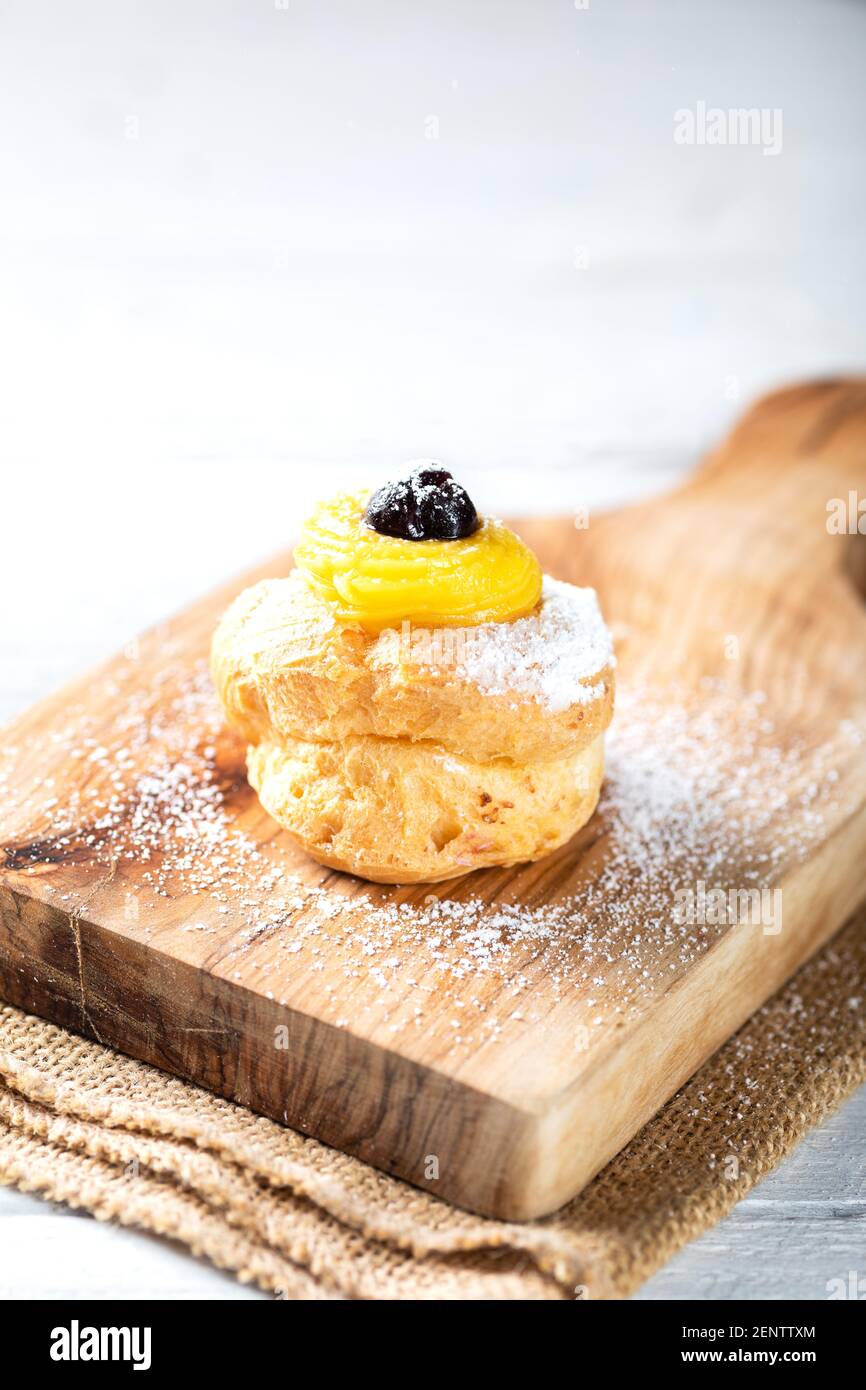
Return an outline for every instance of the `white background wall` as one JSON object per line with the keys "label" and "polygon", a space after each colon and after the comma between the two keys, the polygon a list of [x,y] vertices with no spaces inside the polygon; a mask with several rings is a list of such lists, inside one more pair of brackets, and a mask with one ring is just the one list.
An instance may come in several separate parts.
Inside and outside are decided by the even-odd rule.
{"label": "white background wall", "polygon": [[[563,509],[623,500],[662,488],[685,470],[755,393],[794,377],[862,368],[866,362],[866,158],[866,7],[851,0],[591,0],[587,10],[560,0],[238,0],[0,0],[0,718],[9,715],[196,594],[288,542],[311,499],[345,481],[378,483],[410,456],[439,455],[466,479],[484,510]],[[697,105],[782,109],[782,151],[674,144],[674,111]],[[732,1235],[728,1266],[782,1277],[785,1254],[754,1262]],[[47,1210],[17,1195],[5,1204],[17,1224]],[[848,1158],[861,1152],[855,1127],[842,1123],[834,1138]],[[700,1254],[685,1253],[681,1287],[698,1290]],[[112,1238],[68,1232],[64,1250]],[[14,1281],[18,1262],[0,1260],[0,1288]],[[17,1225],[19,1251],[33,1238]]]}

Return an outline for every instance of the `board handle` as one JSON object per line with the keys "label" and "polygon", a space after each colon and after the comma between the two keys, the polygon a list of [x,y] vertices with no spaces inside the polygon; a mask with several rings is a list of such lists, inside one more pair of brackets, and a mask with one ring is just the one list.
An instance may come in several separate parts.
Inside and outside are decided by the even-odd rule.
{"label": "board handle", "polygon": [[[694,678],[700,673],[740,680],[744,688],[772,688],[786,707],[803,684],[809,661],[827,660],[813,644],[833,626],[833,667],[847,703],[866,692],[866,378],[806,383],[762,397],[690,477],[672,492],[627,509],[591,517],[589,526],[578,530],[570,518],[525,521],[518,529],[557,577],[594,586],[615,632],[620,662],[640,661],[642,679]],[[723,658],[724,642],[732,633],[752,659],[736,663]]]}
{"label": "board handle", "polygon": [[689,481],[668,500],[678,506],[695,500],[733,521],[738,510],[743,528],[761,533],[763,544],[788,544],[800,564],[808,563],[816,577],[840,573],[862,592],[866,572],[866,377],[814,381],[782,389],[759,399]]}
{"label": "board handle", "polygon": [[571,518],[535,518],[517,523],[527,543],[543,549],[552,572],[560,577],[606,589],[620,589],[626,575],[636,590],[657,584],[670,590],[675,575],[730,584],[783,587],[789,580],[802,587],[805,575],[812,590],[828,585],[853,590],[862,602],[866,587],[866,377],[806,383],[779,390],[759,399],[686,481],[672,491],[631,508],[592,517],[588,529],[576,529]]}

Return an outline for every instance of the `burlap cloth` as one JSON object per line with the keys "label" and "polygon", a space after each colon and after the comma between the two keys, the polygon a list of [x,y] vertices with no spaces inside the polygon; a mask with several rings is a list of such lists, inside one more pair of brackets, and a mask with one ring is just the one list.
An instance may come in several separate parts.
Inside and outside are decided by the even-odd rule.
{"label": "burlap cloth", "polygon": [[13,1009],[0,1007],[0,1181],[181,1242],[199,1255],[282,1298],[549,1299],[620,1297],[629,1294],[686,1242],[715,1223],[866,1077],[866,912],[862,912],[730,1040],[572,1203],[550,1218],[526,1224],[504,1224],[467,1214],[333,1150],[194,1087]]}

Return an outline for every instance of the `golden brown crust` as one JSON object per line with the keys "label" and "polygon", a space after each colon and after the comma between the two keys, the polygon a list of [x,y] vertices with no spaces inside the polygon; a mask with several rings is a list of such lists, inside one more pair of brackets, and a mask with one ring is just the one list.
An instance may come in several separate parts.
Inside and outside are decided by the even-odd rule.
{"label": "golden brown crust", "polygon": [[489,694],[446,663],[433,667],[402,658],[398,643],[388,647],[361,629],[337,625],[326,606],[295,575],[284,579],[264,581],[241,594],[225,615],[213,639],[211,670],[228,718],[251,745],[268,738],[336,742],[359,736],[431,742],[460,756],[484,763],[503,756],[518,762],[554,761],[587,747],[603,732],[612,717],[614,682],[609,664],[586,680],[582,700],[554,712],[526,693]]}
{"label": "golden brown crust", "polygon": [[603,769],[603,736],[599,736],[586,749],[562,759],[527,766],[503,760],[484,765],[425,744],[355,736],[334,744],[287,739],[264,741],[248,750],[249,777],[267,811],[319,862],[376,881],[390,883],[431,882],[460,875],[480,867],[511,864],[540,858],[566,842],[590,817],[597,804]]}

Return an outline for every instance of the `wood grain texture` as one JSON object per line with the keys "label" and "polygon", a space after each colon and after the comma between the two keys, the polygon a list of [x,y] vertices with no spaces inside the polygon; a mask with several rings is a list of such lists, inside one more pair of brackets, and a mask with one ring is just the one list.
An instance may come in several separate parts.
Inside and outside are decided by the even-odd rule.
{"label": "wood grain texture", "polygon": [[[670,496],[576,530],[569,520],[520,525],[548,571],[596,586],[618,636],[622,714],[632,729],[624,763],[656,742],[659,775],[693,751],[708,776],[715,754],[750,811],[740,838],[729,835],[738,806],[726,806],[724,821],[699,813],[684,857],[670,844],[670,876],[658,873],[665,818],[651,828],[653,883],[621,813],[640,804],[612,801],[570,845],[542,863],[427,889],[378,889],[323,870],[286,844],[245,783],[242,747],[215,727],[200,672],[214,622],[233,594],[251,579],[285,571],[287,556],[244,577],[140,639],[115,660],[19,718],[2,737],[0,994],[11,1002],[198,1082],[473,1209],[516,1219],[550,1211],[579,1189],[709,1054],[837,928],[863,896],[866,841],[866,624],[862,596],[862,535],[832,536],[826,526],[828,499],[866,490],[866,388],[861,382],[827,382],[782,392],[761,401],[692,481]],[[700,881],[735,889],[759,884],[783,893],[784,926],[772,934],[730,923],[685,936],[671,931],[675,888]],[[464,932],[457,958],[431,948],[430,898],[473,905],[473,920],[504,947],[496,968],[471,968],[477,940]],[[690,738],[666,745],[669,710],[681,710]],[[173,828],[170,845],[158,830],[160,815]],[[210,845],[213,873],[202,869]]]}

